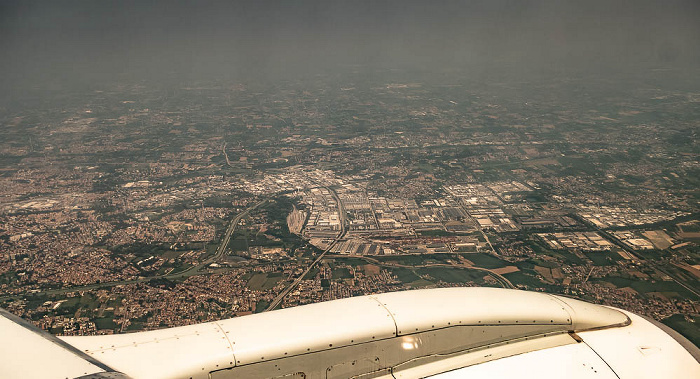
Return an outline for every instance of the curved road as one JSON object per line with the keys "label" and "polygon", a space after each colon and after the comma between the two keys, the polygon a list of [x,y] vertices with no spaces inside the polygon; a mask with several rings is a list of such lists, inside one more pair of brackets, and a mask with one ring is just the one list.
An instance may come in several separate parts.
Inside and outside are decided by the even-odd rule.
{"label": "curved road", "polygon": [[[363,259],[379,266],[409,268],[409,269],[427,267],[441,267],[456,268],[471,269],[485,272],[492,276],[496,281],[500,283],[503,288],[509,288],[513,289],[516,288],[508,279],[501,275],[485,268],[473,266],[458,266],[441,263],[434,263],[430,264],[413,266],[396,263],[389,263],[381,262],[373,258],[361,256],[355,258]],[[349,257],[346,255],[338,255],[338,257]]]}
{"label": "curved road", "polygon": [[337,204],[339,215],[341,231],[340,232],[324,251],[312,262],[302,274],[293,281],[290,285],[274,298],[264,311],[274,310],[282,301],[286,295],[294,289],[306,276],[311,270],[338,242],[338,241],[344,237],[347,231],[346,226],[346,213],[343,205],[335,191],[329,187],[324,187],[332,194]]}

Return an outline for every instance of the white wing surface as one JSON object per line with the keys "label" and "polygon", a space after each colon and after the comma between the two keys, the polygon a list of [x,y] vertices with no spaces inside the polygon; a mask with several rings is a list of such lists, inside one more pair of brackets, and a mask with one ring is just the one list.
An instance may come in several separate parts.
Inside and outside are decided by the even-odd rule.
{"label": "white wing surface", "polygon": [[675,333],[628,312],[543,293],[491,288],[448,288],[388,293],[331,301],[196,325],[121,335],[55,338],[25,326],[5,312],[0,319],[0,335],[5,343],[0,349],[0,377],[18,377],[65,378],[91,374],[95,377],[168,378],[351,378],[417,378],[496,377],[507,376],[547,378],[700,378],[697,348]]}

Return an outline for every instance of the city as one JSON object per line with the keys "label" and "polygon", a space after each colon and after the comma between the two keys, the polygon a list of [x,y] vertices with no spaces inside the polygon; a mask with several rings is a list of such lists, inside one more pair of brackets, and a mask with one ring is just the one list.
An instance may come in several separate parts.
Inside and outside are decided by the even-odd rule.
{"label": "city", "polygon": [[[382,81],[352,75],[316,76],[305,81],[283,81],[270,88],[239,83],[195,82],[175,88],[118,84],[86,93],[66,93],[62,106],[34,107],[29,95],[24,106],[3,111],[0,155],[0,306],[57,335],[111,334],[192,324],[334,299],[409,289],[460,286],[488,286],[549,292],[622,308],[663,321],[698,343],[700,311],[700,226],[698,192],[700,166],[697,145],[698,93],[653,85],[668,79],[665,72],[649,72],[642,85],[610,91],[630,84],[602,78],[553,77],[506,85],[460,77],[435,77],[395,71],[378,73]],[[573,86],[585,88],[581,93],[568,91]]]}

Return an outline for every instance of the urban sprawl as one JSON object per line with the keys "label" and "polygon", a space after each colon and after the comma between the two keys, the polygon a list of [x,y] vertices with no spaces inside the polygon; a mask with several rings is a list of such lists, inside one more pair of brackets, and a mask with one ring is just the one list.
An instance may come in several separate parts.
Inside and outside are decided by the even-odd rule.
{"label": "urban sprawl", "polygon": [[557,293],[626,309],[663,321],[697,341],[700,309],[700,224],[698,198],[700,167],[697,139],[700,93],[652,85],[656,71],[639,87],[602,78],[548,78],[516,85],[449,77],[409,77],[408,73],[383,72],[373,76],[323,76],[256,87],[238,83],[189,83],[174,87],[140,84],[105,85],[89,92],[64,93],[62,102],[44,101],[49,94],[31,94],[0,114],[0,305],[55,334],[76,335],[117,333],[190,324],[351,296],[419,288],[458,286],[491,286]]}

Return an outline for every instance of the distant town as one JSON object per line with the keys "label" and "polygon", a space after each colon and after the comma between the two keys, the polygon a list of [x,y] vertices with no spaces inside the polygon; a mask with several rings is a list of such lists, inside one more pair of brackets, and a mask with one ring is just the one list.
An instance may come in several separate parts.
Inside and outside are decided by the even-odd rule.
{"label": "distant town", "polygon": [[0,306],[57,335],[82,335],[121,333],[197,323],[352,296],[411,289],[456,286],[489,286],[550,292],[626,309],[665,322],[698,344],[700,339],[700,157],[697,139],[700,93],[659,85],[670,73],[653,71],[635,86],[600,77],[546,77],[528,82],[483,80],[382,71],[375,76],[339,75],[254,86],[235,82],[196,82],[171,87],[141,83],[96,86],[89,92],[61,93],[61,101],[45,102],[53,93],[31,94],[0,114]]}

